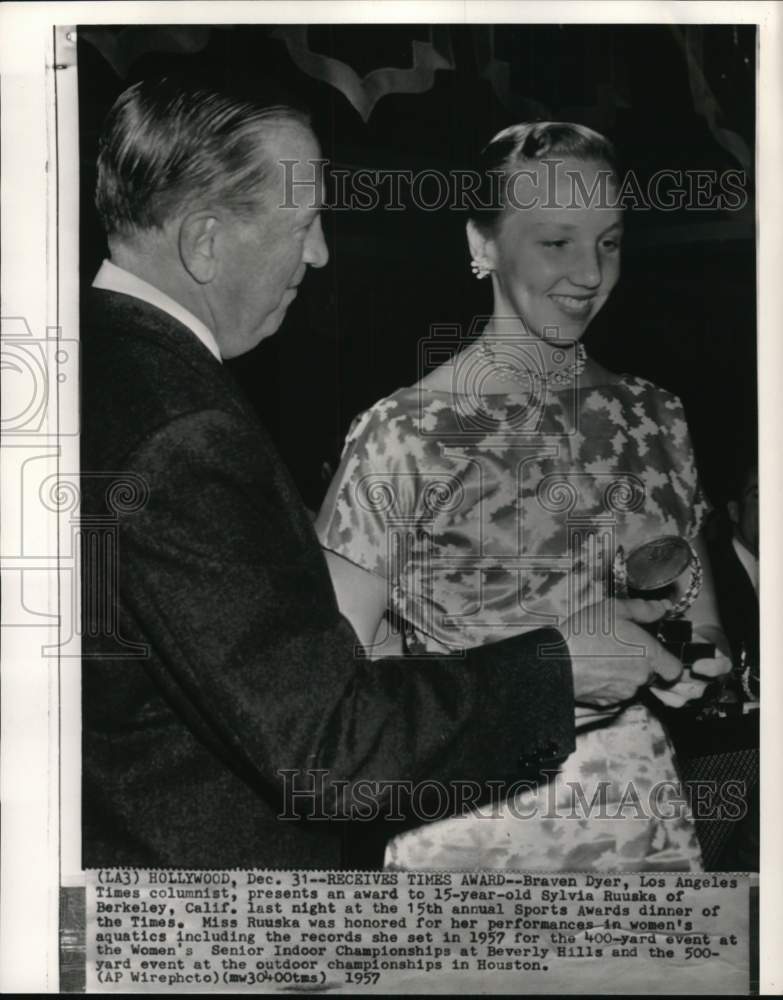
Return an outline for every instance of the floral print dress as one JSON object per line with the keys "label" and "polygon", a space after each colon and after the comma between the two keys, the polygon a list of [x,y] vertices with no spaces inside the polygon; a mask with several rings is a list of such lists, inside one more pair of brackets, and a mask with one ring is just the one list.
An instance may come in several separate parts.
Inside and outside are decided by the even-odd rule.
{"label": "floral print dress", "polygon": [[[557,625],[607,595],[617,546],[628,550],[664,534],[694,539],[708,510],[700,492],[683,407],[677,397],[638,377],[621,376],[606,385],[549,391],[540,399],[513,392],[475,397],[417,386],[396,391],[356,419],[348,436],[341,464],[315,526],[323,546],[388,581],[391,609],[409,624],[408,647],[415,653],[441,653],[490,642],[547,625]],[[401,868],[556,870],[699,870],[700,854],[688,803],[682,798],[671,746],[659,721],[643,704],[635,703],[615,713],[578,708],[576,750],[549,779],[464,815],[424,825],[393,838],[387,850],[386,865]]]}

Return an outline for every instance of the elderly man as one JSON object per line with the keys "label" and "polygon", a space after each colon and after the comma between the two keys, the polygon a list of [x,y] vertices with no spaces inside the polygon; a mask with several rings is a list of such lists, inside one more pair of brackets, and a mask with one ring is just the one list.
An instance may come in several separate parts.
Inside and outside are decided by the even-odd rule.
{"label": "elderly man", "polygon": [[[655,645],[647,657],[601,657],[616,640],[598,635],[568,649],[560,633],[548,629],[450,658],[371,661],[357,653],[357,638],[337,606],[326,566],[305,509],[263,427],[220,362],[247,352],[278,329],[308,267],[323,267],[329,258],[313,193],[319,148],[305,116],[289,108],[258,105],[197,88],[161,81],[136,85],[121,95],[109,115],[101,142],[96,200],[111,252],[96,278],[82,317],[84,523],[110,523],[116,532],[118,583],[105,579],[89,551],[84,557],[85,655],[83,670],[83,855],[84,865],[334,867],[358,863],[347,846],[356,841],[360,781],[364,814],[385,816],[396,781],[500,781],[534,775],[573,750],[573,698],[600,704],[628,698],[655,672],[674,678],[680,666]],[[112,480],[137,484],[137,503],[117,503]],[[624,639],[643,642],[647,635],[622,620]],[[661,610],[640,610],[649,621]]]}

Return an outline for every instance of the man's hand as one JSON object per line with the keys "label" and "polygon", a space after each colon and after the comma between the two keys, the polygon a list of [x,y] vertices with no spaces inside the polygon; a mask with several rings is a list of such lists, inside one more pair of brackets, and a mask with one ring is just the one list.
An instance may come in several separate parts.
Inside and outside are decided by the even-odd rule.
{"label": "man's hand", "polygon": [[652,636],[636,623],[650,623],[659,620],[671,606],[668,601],[607,600],[583,609],[571,617],[562,628],[572,660],[575,700],[580,703],[601,707],[608,707],[633,699],[639,688],[650,683],[657,677],[666,682],[674,682],[682,673],[682,664]]}
{"label": "man's hand", "polygon": [[722,650],[728,651],[728,643],[723,632],[719,627],[706,625],[695,628],[693,634],[693,642],[707,642],[716,646],[715,657],[699,659],[689,668],[684,669],[682,676],[673,686],[651,688],[651,692],[664,704],[671,708],[680,708],[689,702],[701,698],[710,682],[725,675],[732,670],[731,658]]}

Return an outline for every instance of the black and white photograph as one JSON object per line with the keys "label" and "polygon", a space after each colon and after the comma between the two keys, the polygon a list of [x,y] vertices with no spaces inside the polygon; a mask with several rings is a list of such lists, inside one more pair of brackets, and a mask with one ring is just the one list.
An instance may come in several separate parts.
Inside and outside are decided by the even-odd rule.
{"label": "black and white photograph", "polygon": [[[47,231],[38,306],[3,289],[4,461],[22,499],[4,507],[20,538],[4,552],[4,661],[27,643],[40,663],[38,729],[4,709],[5,740],[48,729],[48,790],[34,809],[43,824],[40,900],[53,921],[45,989],[67,992],[193,992],[216,991],[646,993],[664,976],[678,993],[764,993],[775,980],[759,973],[759,891],[768,799],[761,795],[761,731],[776,728],[760,689],[777,690],[759,610],[776,578],[770,516],[769,409],[759,391],[769,317],[759,239],[767,220],[762,78],[769,3],[746,15],[698,3],[645,19],[649,5],[619,4],[592,23],[586,4],[515,5],[514,16],[466,18],[451,5],[380,5],[366,18],[271,15],[273,4],[240,5],[239,17],[128,16],[114,3],[111,16],[57,17],[46,45],[46,118],[18,120],[45,171],[46,202],[29,233]],[[7,799],[3,861],[24,832]],[[27,682],[4,663],[4,693]]]}

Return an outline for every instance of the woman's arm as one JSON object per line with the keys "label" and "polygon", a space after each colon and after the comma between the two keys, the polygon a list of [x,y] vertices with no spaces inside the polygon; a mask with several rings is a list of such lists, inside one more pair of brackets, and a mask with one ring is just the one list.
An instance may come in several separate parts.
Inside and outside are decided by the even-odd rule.
{"label": "woman's arm", "polygon": [[385,579],[358,566],[352,562],[328,550],[324,551],[340,611],[351,624],[370,658],[374,659],[403,654],[401,636],[388,634],[384,614],[390,603],[389,584]]}

